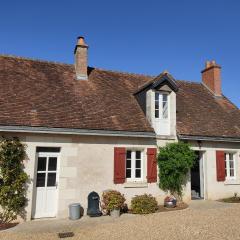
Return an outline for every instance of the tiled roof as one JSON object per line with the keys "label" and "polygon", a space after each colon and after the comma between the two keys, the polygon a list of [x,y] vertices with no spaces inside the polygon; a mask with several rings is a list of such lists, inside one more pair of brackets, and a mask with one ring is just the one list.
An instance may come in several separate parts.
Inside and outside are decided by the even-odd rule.
{"label": "tiled roof", "polygon": [[[17,126],[35,126],[61,128],[111,130],[128,131],[149,132],[153,131],[136,100],[133,94],[136,91],[147,82],[151,81],[153,77],[143,75],[109,71],[93,68],[89,68],[89,81],[80,81],[75,79],[75,71],[73,65],[34,60],[7,56],[0,56],[0,125]],[[179,89],[177,93],[177,133],[185,135],[235,137],[240,137],[240,115],[239,110],[227,98],[219,99],[215,98],[202,84],[190,82],[177,81]]]}
{"label": "tiled roof", "polygon": [[240,138],[240,110],[232,103],[225,97],[215,97],[203,84],[192,82],[178,81],[179,90],[177,94],[177,132],[182,135],[202,136],[225,137],[231,137]]}
{"label": "tiled roof", "polygon": [[80,81],[75,79],[75,71],[73,65],[61,64],[12,57],[0,56],[0,125],[37,126],[64,128],[93,129],[136,131],[145,132],[147,131],[152,132],[153,130],[146,120],[144,115],[134,97],[130,92],[138,85],[140,80],[143,81],[149,79],[143,76],[139,77],[138,75],[124,74],[89,68],[89,81]]}

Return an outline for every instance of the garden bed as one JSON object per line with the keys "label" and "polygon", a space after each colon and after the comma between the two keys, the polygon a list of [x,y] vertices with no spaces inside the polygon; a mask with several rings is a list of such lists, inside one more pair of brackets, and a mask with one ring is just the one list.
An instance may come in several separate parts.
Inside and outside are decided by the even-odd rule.
{"label": "garden bed", "polygon": [[231,198],[226,198],[218,200],[221,202],[228,203],[240,203],[240,197],[229,197]]}
{"label": "garden bed", "polygon": [[16,226],[18,223],[3,223],[1,224],[0,222],[0,231],[3,230],[5,230]]}
{"label": "garden bed", "polygon": [[[184,203],[180,203],[182,204],[178,204],[176,207],[172,208],[167,208],[163,206],[165,205],[159,205],[158,207],[158,211],[157,209],[156,213],[161,212],[166,212],[173,211],[182,210],[188,208],[188,204]],[[127,212],[127,213],[132,214],[133,214],[130,208]],[[150,214],[152,214],[151,212]]]}
{"label": "garden bed", "polygon": [[177,204],[177,206],[173,208],[167,208],[162,205],[160,205],[158,211],[156,212],[167,212],[171,211],[182,210],[188,208],[188,204],[184,203],[179,203],[181,204]]}

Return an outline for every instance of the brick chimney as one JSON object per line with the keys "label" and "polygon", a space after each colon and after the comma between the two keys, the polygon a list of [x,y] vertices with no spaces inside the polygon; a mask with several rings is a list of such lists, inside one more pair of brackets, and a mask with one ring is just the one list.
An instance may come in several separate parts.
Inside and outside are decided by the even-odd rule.
{"label": "brick chimney", "polygon": [[87,80],[88,78],[87,70],[88,66],[88,46],[85,42],[84,39],[85,38],[81,36],[79,37],[78,38],[77,43],[75,47],[74,53],[75,55],[75,66],[76,76],[78,80]]}
{"label": "brick chimney", "polygon": [[202,81],[205,86],[211,91],[212,91],[215,96],[222,96],[221,81],[221,66],[220,66],[214,61],[207,61],[205,67],[205,69],[201,72],[202,74]]}

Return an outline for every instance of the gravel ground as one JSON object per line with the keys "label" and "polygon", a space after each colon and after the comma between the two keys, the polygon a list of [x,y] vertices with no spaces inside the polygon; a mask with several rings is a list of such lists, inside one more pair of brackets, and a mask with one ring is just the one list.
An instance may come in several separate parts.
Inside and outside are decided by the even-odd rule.
{"label": "gravel ground", "polygon": [[[96,239],[100,240],[104,239],[125,239],[129,240],[133,239],[162,240],[160,239],[182,240],[180,239],[189,240],[197,239],[222,240],[240,240],[240,204],[232,204],[213,202],[203,202],[200,201],[192,203],[188,209],[178,211],[157,213],[143,216],[135,215],[123,215],[118,219],[112,219],[108,217],[104,218],[81,220],[67,224],[68,220],[65,220],[65,229],[63,227],[64,222],[58,221],[44,221],[36,221],[32,224],[25,223],[16,228],[4,232],[0,234],[0,239],[12,240],[29,239],[33,240],[38,239],[59,239],[57,235],[58,230],[57,226],[61,229],[65,230],[74,231],[74,238],[64,238],[68,240],[75,239]],[[36,226],[44,225],[53,226],[50,228],[37,228]],[[36,231],[34,233],[34,227]]]}

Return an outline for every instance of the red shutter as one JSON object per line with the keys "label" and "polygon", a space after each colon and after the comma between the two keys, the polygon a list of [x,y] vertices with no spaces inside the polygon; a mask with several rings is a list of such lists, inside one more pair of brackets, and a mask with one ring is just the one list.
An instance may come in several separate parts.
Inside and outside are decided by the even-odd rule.
{"label": "red shutter", "polygon": [[126,149],[124,148],[115,147],[114,150],[114,183],[116,184],[120,184],[125,182],[125,177],[126,165],[125,167],[126,161]]}
{"label": "red shutter", "polygon": [[157,149],[155,148],[148,148],[147,151],[147,181],[148,183],[157,182],[157,159],[156,161]]}
{"label": "red shutter", "polygon": [[225,181],[225,158],[224,151],[216,151],[216,167],[217,181]]}

